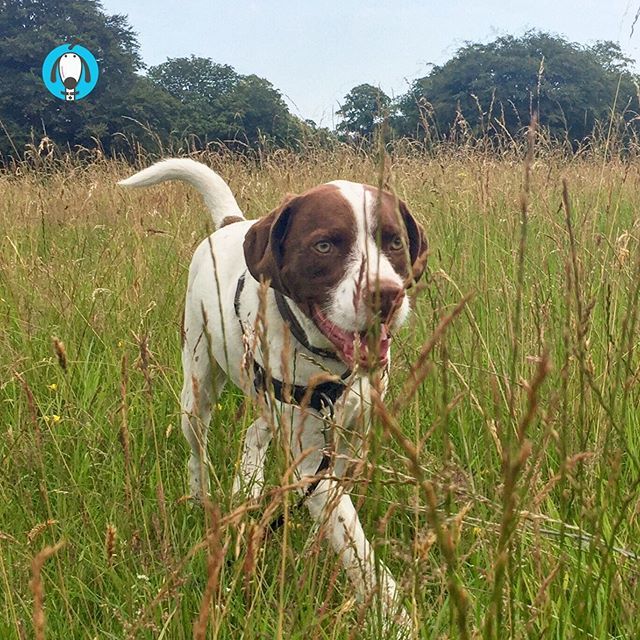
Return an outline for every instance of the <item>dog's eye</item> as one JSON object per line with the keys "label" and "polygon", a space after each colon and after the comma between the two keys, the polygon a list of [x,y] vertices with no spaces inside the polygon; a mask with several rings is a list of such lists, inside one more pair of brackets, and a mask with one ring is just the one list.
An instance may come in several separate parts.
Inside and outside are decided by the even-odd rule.
{"label": "dog's eye", "polygon": [[394,235],[391,240],[390,245],[389,243],[389,248],[394,251],[402,250],[404,247],[404,243],[402,238],[398,235]]}
{"label": "dog's eye", "polygon": [[332,247],[332,243],[328,241],[322,241],[316,242],[313,246],[315,250],[319,253],[323,254],[327,254],[331,251]]}

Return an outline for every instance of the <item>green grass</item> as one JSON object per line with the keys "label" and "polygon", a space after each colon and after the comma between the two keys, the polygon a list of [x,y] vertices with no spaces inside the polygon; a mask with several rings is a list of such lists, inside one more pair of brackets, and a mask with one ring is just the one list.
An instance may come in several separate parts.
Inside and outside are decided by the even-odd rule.
{"label": "green grass", "polygon": [[[417,295],[413,317],[394,342],[394,384],[386,404],[402,407],[393,415],[411,446],[391,434],[392,425],[378,419],[371,432],[366,468],[353,482],[353,494],[367,533],[401,585],[422,638],[639,638],[640,455],[638,325],[640,172],[636,163],[559,158],[546,151],[532,165],[522,254],[524,161],[512,155],[496,158],[468,151],[429,158],[408,154],[392,158],[382,173],[425,225],[431,248],[428,279]],[[0,177],[0,639],[33,637],[32,559],[45,547],[65,541],[42,568],[47,638],[191,638],[210,576],[215,578],[209,613],[209,638],[377,638],[376,620],[355,600],[337,559],[315,533],[307,514],[291,509],[287,529],[255,543],[264,510],[246,513],[230,500],[230,488],[244,430],[255,413],[234,390],[226,390],[209,432],[214,506],[207,513],[185,501],[187,447],[179,428],[180,324],[187,269],[193,249],[206,234],[210,219],[196,193],[174,183],[139,192],[122,192],[114,183],[131,170],[112,161],[83,166],[72,162]],[[381,170],[373,159],[345,149],[302,157],[280,152],[254,162],[224,155],[206,158],[229,181],[243,209],[252,217],[271,211],[285,195],[337,177],[376,183]],[[400,393],[422,346],[466,293],[473,296],[432,349],[425,380],[412,399]],[[285,468],[282,455],[271,455],[267,489],[275,496]],[[55,336],[65,344],[66,370],[61,367],[51,342]],[[569,185],[570,226],[562,197],[562,179]],[[108,527],[115,527],[114,556],[107,554]]]}

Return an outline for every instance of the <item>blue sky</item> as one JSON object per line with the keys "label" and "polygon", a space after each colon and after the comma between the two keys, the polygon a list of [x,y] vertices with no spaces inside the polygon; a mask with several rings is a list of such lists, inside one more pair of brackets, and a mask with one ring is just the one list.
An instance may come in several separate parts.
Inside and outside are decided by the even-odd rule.
{"label": "blue sky", "polygon": [[640,20],[632,37],[631,26],[640,5],[640,0],[558,0],[500,1],[443,0],[432,2],[413,0],[297,0],[225,0],[101,0],[106,13],[125,13],[139,36],[143,60],[151,66],[169,58],[194,55],[211,58],[218,63],[230,64],[241,74],[254,73],[269,80],[286,98],[292,113],[332,128],[336,122],[335,113],[343,97],[352,87],[365,82],[379,86],[390,95],[399,95],[406,92],[412,80],[427,74],[431,64],[443,64],[466,42],[488,42],[504,34],[520,35],[528,29],[534,28],[563,35],[570,40],[587,44],[603,39],[618,41],[628,56],[640,61]]}

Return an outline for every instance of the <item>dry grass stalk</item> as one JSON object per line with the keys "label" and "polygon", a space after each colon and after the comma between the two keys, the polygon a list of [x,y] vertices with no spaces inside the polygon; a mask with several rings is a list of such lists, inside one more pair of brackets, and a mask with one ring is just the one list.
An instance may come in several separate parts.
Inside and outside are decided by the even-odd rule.
{"label": "dry grass stalk", "polygon": [[198,617],[193,626],[193,634],[194,640],[206,640],[207,634],[207,628],[210,611],[212,604],[215,608],[214,595],[218,587],[218,580],[220,571],[226,552],[226,546],[221,546],[221,522],[220,513],[218,507],[209,503],[210,521],[210,526],[206,541],[208,549],[207,560],[207,583],[202,598]]}
{"label": "dry grass stalk", "polygon": [[518,426],[517,432],[518,440],[516,450],[505,449],[503,464],[504,482],[502,501],[503,510],[495,561],[493,569],[494,581],[490,605],[485,622],[484,633],[486,638],[499,637],[503,630],[502,613],[503,605],[502,594],[507,565],[510,557],[509,550],[513,535],[517,529],[518,520],[517,499],[517,483],[520,473],[531,453],[532,446],[530,441],[526,439],[526,432],[537,412],[539,403],[539,391],[551,368],[546,351],[539,360],[536,372],[532,381],[525,384],[528,398],[527,409]]}
{"label": "dry grass stalk", "polygon": [[58,520],[53,519],[49,519],[44,522],[38,524],[33,527],[27,534],[27,539],[29,544],[32,544],[34,540],[38,537],[48,528],[58,523]]}
{"label": "dry grass stalk", "polygon": [[8,541],[15,544],[18,544],[18,540],[11,535],[5,532],[1,531],[0,532],[0,540],[3,540]]}
{"label": "dry grass stalk", "polygon": [[151,370],[150,369],[151,355],[149,349],[149,337],[147,333],[142,334],[144,335],[135,336],[139,350],[139,356],[138,365],[143,374],[147,393],[150,400],[153,396]]}
{"label": "dry grass stalk", "polygon": [[[372,397],[375,413],[381,420],[386,431],[391,434],[404,451],[407,456],[406,464],[425,494],[427,505],[427,515],[430,524],[435,532],[439,547],[445,559],[448,578],[448,586],[456,613],[456,621],[460,635],[463,640],[469,640],[468,620],[469,598],[457,575],[457,561],[454,542],[451,530],[442,522],[438,509],[438,502],[433,484],[424,477],[424,472],[419,459],[419,452],[412,442],[403,434],[402,430],[383,403],[379,394],[373,392]],[[441,328],[441,324],[436,330],[440,329],[440,337],[444,332],[448,322]],[[461,302],[453,313],[460,313],[462,306]]]}
{"label": "dry grass stalk", "polygon": [[123,451],[124,463],[125,487],[127,503],[127,508],[130,510],[132,502],[131,465],[130,438],[128,424],[127,387],[128,378],[127,373],[127,357],[124,353],[121,363],[120,393],[121,397],[120,414],[120,426],[118,434],[120,443]]}
{"label": "dry grass stalk", "polygon": [[33,615],[34,635],[36,640],[45,640],[44,588],[41,574],[42,568],[47,559],[56,553],[65,544],[62,540],[55,545],[46,547],[39,552],[32,560],[31,564],[32,578],[29,584],[33,595]]}
{"label": "dry grass stalk", "polygon": [[52,339],[53,348],[59,364],[63,371],[67,372],[67,356],[66,349],[64,344],[59,338],[54,336]]}
{"label": "dry grass stalk", "polygon": [[112,524],[108,524],[106,529],[105,540],[105,551],[108,565],[111,566],[116,555],[117,539],[117,528]]}
{"label": "dry grass stalk", "polygon": [[[529,222],[529,204],[531,185],[531,172],[534,158],[535,136],[537,124],[537,119],[534,113],[527,131],[527,151],[524,163],[524,170],[523,187],[520,193],[520,231],[518,247],[518,256],[516,282],[516,293],[513,317],[513,329],[511,359],[509,381],[510,385],[509,392],[509,413],[511,420],[515,421],[516,371],[519,358],[522,326],[522,300],[524,289],[525,262],[527,237]],[[506,431],[507,443],[511,440],[511,431]]]}
{"label": "dry grass stalk", "polygon": [[531,632],[536,619],[542,612],[542,608],[548,596],[548,590],[562,566],[562,562],[559,561],[549,574],[540,585],[532,606],[531,605],[532,614],[526,625],[526,632],[529,633]]}
{"label": "dry grass stalk", "polygon": [[428,358],[431,352],[454,319],[460,315],[467,303],[474,296],[471,293],[464,296],[456,306],[451,313],[441,319],[438,325],[430,337],[420,350],[419,354],[408,375],[403,388],[398,394],[398,396],[391,409],[391,413],[395,415],[400,412],[403,406],[408,403],[427,376],[429,372],[428,363]]}
{"label": "dry grass stalk", "polygon": [[42,445],[42,436],[40,426],[38,419],[39,411],[32,391],[28,383],[22,374],[15,372],[14,374],[20,383],[24,391],[27,398],[27,405],[29,410],[29,414],[34,430],[36,442],[37,450],[41,457]]}
{"label": "dry grass stalk", "polygon": [[168,557],[170,549],[170,528],[166,505],[164,484],[160,475],[156,487],[156,494],[158,506],[158,511],[162,525],[162,556],[164,560]]}

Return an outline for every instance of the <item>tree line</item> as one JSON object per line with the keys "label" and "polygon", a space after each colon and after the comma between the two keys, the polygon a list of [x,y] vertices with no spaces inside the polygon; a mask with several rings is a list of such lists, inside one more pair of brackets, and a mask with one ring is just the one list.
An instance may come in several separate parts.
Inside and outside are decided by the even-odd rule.
{"label": "tree line", "polygon": [[[292,115],[279,91],[265,78],[237,73],[231,66],[200,57],[174,58],[145,70],[136,33],[124,15],[107,15],[98,0],[0,0],[0,139],[0,161],[23,157],[26,151],[34,152],[43,138],[62,149],[97,148],[106,154],[135,154],[137,147],[160,154],[165,149],[203,148],[212,143],[240,150],[263,145],[296,147],[311,137],[323,143],[339,140],[361,145],[371,144],[380,132],[387,141],[402,138],[424,141],[455,140],[466,135],[519,137],[535,112],[550,136],[576,145],[589,138],[597,127],[620,126],[626,131],[636,131],[639,101],[638,78],[632,72],[632,62],[613,41],[584,46],[554,35],[533,31],[520,37],[504,36],[488,44],[466,44],[443,66],[433,66],[429,74],[415,81],[406,94],[392,98],[373,85],[363,83],[349,91],[336,113],[340,119],[335,133]],[[61,43],[78,41],[95,54],[100,70],[100,80],[89,98],[70,104],[52,97],[41,82],[41,67],[46,54]]]}

